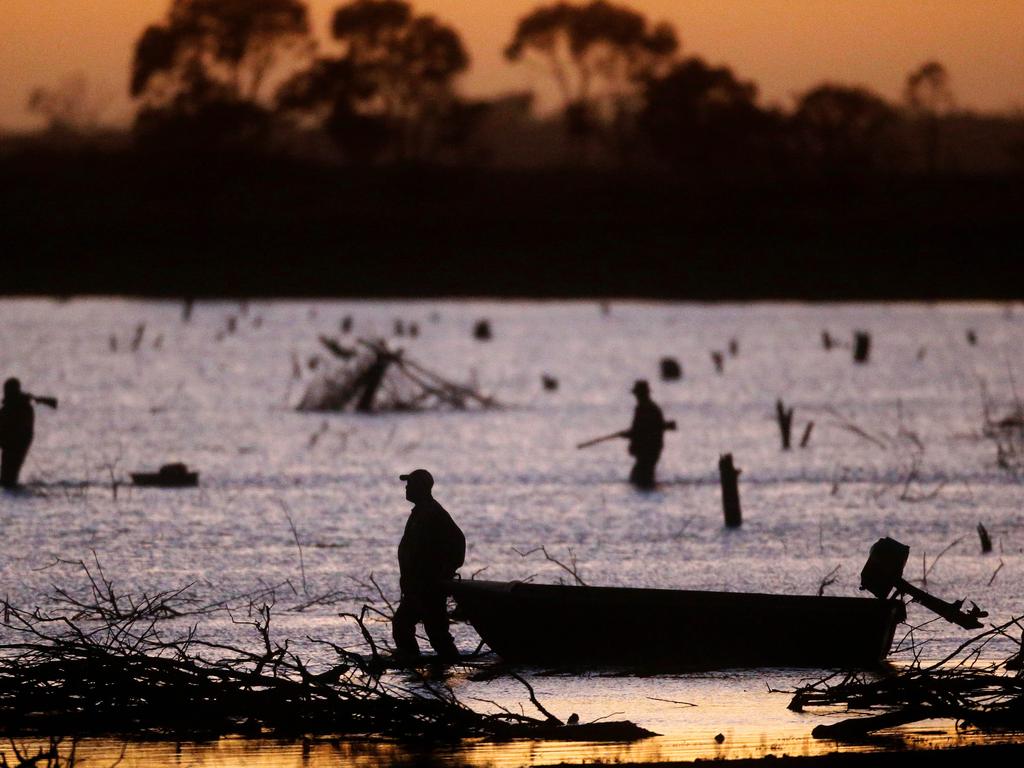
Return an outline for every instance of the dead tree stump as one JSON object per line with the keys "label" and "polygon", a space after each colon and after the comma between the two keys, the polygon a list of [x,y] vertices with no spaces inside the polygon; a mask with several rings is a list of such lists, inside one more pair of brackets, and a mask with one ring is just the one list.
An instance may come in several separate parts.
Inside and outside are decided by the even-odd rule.
{"label": "dead tree stump", "polygon": [[738,486],[738,478],[742,471],[734,466],[732,454],[724,454],[719,461],[719,468],[724,518],[726,527],[731,528],[739,528],[742,524],[742,516]]}
{"label": "dead tree stump", "polygon": [[724,369],[724,357],[721,351],[711,351],[711,357],[717,374],[722,374]]}
{"label": "dead tree stump", "polygon": [[981,545],[982,553],[985,554],[991,553],[992,549],[992,544],[990,536],[983,524],[979,522],[977,529]]}
{"label": "dead tree stump", "polygon": [[660,360],[660,373],[662,381],[677,381],[681,379],[683,374],[681,366],[675,358],[665,357]]}
{"label": "dead tree stump", "polygon": [[479,341],[489,341],[492,337],[492,332],[490,322],[486,319],[481,319],[475,324],[473,334],[474,338]]}
{"label": "dead tree stump", "polygon": [[855,362],[859,364],[864,364],[868,362],[871,344],[871,337],[869,333],[862,331],[856,331],[854,335],[854,340],[853,357]]}
{"label": "dead tree stump", "polygon": [[799,445],[801,449],[805,448],[808,446],[815,423],[814,421],[810,421],[806,426],[804,431]]}
{"label": "dead tree stump", "polygon": [[776,415],[781,435],[782,450],[789,450],[791,446],[791,433],[794,408],[786,409],[782,400],[778,399],[776,405]]}
{"label": "dead tree stump", "polygon": [[132,340],[130,344],[130,348],[132,352],[138,352],[146,331],[146,323],[141,323],[136,326],[135,332]]}

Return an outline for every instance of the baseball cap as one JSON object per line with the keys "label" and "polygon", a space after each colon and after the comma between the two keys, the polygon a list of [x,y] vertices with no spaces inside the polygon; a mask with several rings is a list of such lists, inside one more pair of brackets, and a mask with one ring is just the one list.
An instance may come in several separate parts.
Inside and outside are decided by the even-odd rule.
{"label": "baseball cap", "polygon": [[426,469],[416,469],[409,473],[400,475],[399,479],[415,485],[421,485],[427,488],[432,488],[434,481],[432,476]]}

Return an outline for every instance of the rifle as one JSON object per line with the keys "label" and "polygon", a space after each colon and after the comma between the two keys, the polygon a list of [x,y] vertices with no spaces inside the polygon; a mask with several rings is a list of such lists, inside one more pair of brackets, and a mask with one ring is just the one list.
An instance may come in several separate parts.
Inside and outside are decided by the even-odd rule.
{"label": "rifle", "polygon": [[[577,449],[583,449],[600,443],[619,438],[629,438],[631,434],[631,430],[624,430],[577,444]],[[664,426],[665,431],[672,431],[676,430],[677,426],[675,421],[667,421]]]}
{"label": "rifle", "polygon": [[47,406],[48,407],[54,409],[58,409],[58,400],[56,397],[42,396],[37,396],[27,393],[25,394],[32,402]]}
{"label": "rifle", "polygon": [[577,449],[583,449],[613,439],[629,437],[631,430],[624,430],[577,444]]}

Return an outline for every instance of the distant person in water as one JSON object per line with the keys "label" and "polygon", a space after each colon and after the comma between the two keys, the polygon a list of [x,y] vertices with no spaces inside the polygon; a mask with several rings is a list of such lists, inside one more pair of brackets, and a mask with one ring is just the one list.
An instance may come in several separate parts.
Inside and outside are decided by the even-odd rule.
{"label": "distant person in water", "polygon": [[651,399],[648,381],[637,380],[632,390],[637,401],[631,427],[627,434],[629,440],[628,451],[635,460],[630,476],[630,481],[640,489],[653,489],[655,485],[655,470],[663,448],[665,430],[673,427],[665,421],[661,408]]}
{"label": "distant person in water", "polygon": [[4,382],[3,400],[0,411],[0,485],[5,489],[13,489],[18,487],[20,472],[34,437],[34,410],[31,396],[22,391],[20,381],[15,378],[9,378]]}
{"label": "distant person in water", "polygon": [[418,469],[399,478],[406,482],[406,499],[414,504],[398,549],[400,572],[401,601],[393,617],[393,635],[397,650],[402,656],[415,657],[420,654],[415,634],[416,623],[422,622],[432,647],[443,661],[458,660],[459,653],[448,630],[447,595],[443,582],[454,577],[457,570],[465,560],[465,536],[450,515],[432,496],[433,478],[427,470]]}

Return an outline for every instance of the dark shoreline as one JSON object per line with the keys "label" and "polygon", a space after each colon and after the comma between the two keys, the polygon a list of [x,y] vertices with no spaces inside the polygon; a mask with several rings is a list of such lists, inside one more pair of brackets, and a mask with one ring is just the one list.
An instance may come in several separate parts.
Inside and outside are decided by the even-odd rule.
{"label": "dark shoreline", "polygon": [[[774,768],[858,768],[874,767],[889,768],[942,768],[949,766],[983,765],[989,768],[1006,765],[1019,765],[1024,756],[1024,742],[1017,744],[976,745],[939,749],[912,749],[896,751],[868,752],[842,752],[813,756],[768,756],[761,758],[714,759],[688,761],[632,762],[614,763],[621,768],[682,768],[688,766],[706,768],[766,768],[770,766]],[[584,764],[563,762],[556,765],[560,768],[569,768]],[[554,766],[538,766],[538,768],[554,768]]]}
{"label": "dark shoreline", "polygon": [[0,235],[6,262],[0,276],[0,295],[135,295],[147,297],[390,297],[577,298],[628,297],[695,301],[1008,299],[1021,297],[1018,266],[1024,191],[1020,176],[899,176],[828,182],[795,179],[690,185],[676,178],[652,173],[573,170],[353,169],[266,158],[170,158],[119,151],[0,153]]}

